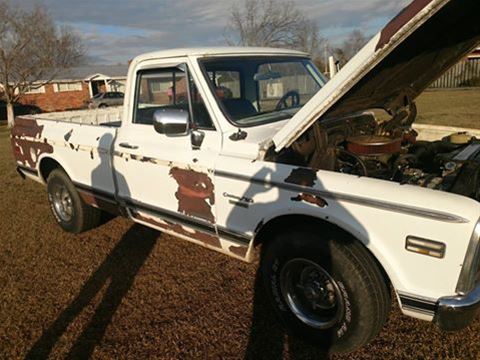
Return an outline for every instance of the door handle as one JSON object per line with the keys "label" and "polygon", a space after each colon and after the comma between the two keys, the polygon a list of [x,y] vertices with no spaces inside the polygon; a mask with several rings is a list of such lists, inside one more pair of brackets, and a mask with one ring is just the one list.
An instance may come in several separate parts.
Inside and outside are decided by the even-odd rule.
{"label": "door handle", "polygon": [[133,149],[137,149],[140,148],[136,145],[132,145],[128,143],[120,143],[119,146],[124,148]]}

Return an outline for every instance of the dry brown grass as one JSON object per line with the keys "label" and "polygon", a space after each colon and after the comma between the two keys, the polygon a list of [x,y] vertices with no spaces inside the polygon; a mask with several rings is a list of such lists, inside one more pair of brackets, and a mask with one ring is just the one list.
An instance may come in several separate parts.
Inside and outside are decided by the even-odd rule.
{"label": "dry brown grass", "polygon": [[419,123],[471,128],[480,128],[480,89],[475,89],[453,90],[438,90],[425,92],[417,99],[418,111],[418,116],[417,120]]}
{"label": "dry brown grass", "polygon": [[[0,290],[0,359],[39,358],[50,353],[51,359],[91,357],[98,359],[128,358],[193,359],[241,358],[261,359],[312,359],[323,358],[315,350],[299,341],[286,337],[266,303],[262,288],[255,280],[256,268],[186,242],[137,226],[125,219],[118,218],[88,233],[76,236],[63,233],[54,222],[49,211],[44,188],[31,181],[24,181],[16,174],[6,129],[0,127]],[[480,358],[480,320],[467,330],[452,334],[442,333],[431,324],[402,316],[396,304],[386,325],[379,337],[358,352],[341,358],[355,359],[456,358]],[[431,97],[428,93],[422,102]]]}

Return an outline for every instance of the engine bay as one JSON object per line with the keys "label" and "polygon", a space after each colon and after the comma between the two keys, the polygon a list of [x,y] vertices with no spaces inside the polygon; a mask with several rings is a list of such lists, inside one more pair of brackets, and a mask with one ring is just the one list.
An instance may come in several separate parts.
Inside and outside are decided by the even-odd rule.
{"label": "engine bay", "polygon": [[373,112],[357,114],[345,118],[316,123],[289,147],[277,154],[270,150],[267,156],[267,160],[361,176],[370,177],[460,194],[480,201],[480,140],[465,133],[455,133],[436,141],[421,141],[417,139],[418,134],[411,126],[416,116],[416,106],[412,104],[385,121],[379,121]]}

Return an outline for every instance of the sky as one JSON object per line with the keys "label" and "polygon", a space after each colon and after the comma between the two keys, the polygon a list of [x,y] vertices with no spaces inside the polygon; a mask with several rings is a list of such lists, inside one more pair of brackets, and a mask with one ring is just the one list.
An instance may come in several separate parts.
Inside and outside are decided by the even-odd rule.
{"label": "sky", "polygon": [[[183,47],[212,46],[226,46],[225,31],[233,4],[241,4],[241,0],[116,0],[10,0],[13,6],[32,7],[35,3],[44,5],[57,24],[70,26],[78,32],[85,42],[90,62],[107,64],[124,63],[142,53],[158,50]],[[318,25],[321,35],[329,39],[332,44],[340,43],[353,29],[359,29],[372,36],[376,33],[411,0],[295,0],[296,6]]]}

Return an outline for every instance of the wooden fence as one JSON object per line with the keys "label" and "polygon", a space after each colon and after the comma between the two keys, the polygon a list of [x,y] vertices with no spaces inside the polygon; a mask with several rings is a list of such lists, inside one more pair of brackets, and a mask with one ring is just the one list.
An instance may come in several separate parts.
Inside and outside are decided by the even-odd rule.
{"label": "wooden fence", "polygon": [[469,87],[473,87],[475,86],[480,87],[480,58],[475,58],[471,59],[465,60],[458,63],[440,78],[433,83],[429,88],[448,88]]}

